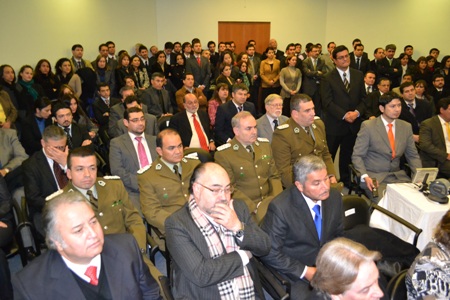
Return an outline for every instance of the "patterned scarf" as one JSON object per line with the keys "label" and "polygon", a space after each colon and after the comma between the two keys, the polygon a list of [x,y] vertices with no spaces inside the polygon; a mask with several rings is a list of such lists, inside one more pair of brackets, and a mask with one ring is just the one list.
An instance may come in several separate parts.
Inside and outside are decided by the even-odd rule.
{"label": "patterned scarf", "polygon": [[[239,249],[239,247],[235,242],[234,234],[229,230],[218,224],[217,231],[212,225],[198,207],[194,198],[189,201],[189,207],[190,213],[195,223],[200,230],[206,241],[211,258],[214,259],[224,254],[224,246],[226,249],[226,253],[230,253]],[[255,299],[255,293],[252,279],[246,265],[244,267],[244,275],[235,278],[230,280],[221,282],[217,284],[221,298],[221,300]],[[238,287],[238,293],[234,293],[236,292]]]}
{"label": "patterned scarf", "polygon": [[239,71],[239,73],[242,77],[243,83],[248,87],[250,86],[250,82],[249,80],[246,72]]}

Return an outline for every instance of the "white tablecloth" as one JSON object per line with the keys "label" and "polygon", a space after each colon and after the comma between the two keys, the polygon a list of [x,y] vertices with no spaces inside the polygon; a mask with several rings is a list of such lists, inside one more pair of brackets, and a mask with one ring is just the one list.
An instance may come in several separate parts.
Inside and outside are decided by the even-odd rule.
{"label": "white tablecloth", "polygon": [[[418,239],[417,248],[421,251],[431,239],[435,228],[438,223],[447,210],[450,209],[450,204],[443,205],[431,201],[409,183],[402,183],[398,184],[388,184],[386,190],[384,197],[380,200],[379,205],[394,213],[413,224],[417,227],[423,230]],[[371,217],[370,226],[380,228],[389,231],[405,241],[411,243],[413,242],[414,232],[380,212],[375,210]]]}

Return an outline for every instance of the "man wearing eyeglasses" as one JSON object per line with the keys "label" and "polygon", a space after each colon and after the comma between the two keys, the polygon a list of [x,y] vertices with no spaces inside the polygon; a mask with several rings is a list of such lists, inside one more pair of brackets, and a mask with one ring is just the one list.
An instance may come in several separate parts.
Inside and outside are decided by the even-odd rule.
{"label": "man wearing eyeglasses", "polygon": [[277,195],[282,192],[282,188],[280,176],[277,170],[270,145],[269,140],[264,138],[257,138],[256,120],[249,112],[244,112],[237,113],[231,120],[232,125],[235,136],[230,142],[219,147],[215,155],[215,161],[223,167],[227,172],[230,178],[232,185],[236,187],[234,198],[242,200],[246,203],[251,213],[255,215],[257,221],[259,222],[263,219],[270,201]]}
{"label": "man wearing eyeglasses", "polygon": [[271,94],[265,98],[265,105],[266,113],[257,120],[258,137],[265,138],[272,142],[273,133],[277,126],[285,123],[289,118],[283,115],[282,116],[283,106],[283,100],[281,96],[277,94]]}
{"label": "man wearing eyeglasses", "polygon": [[172,290],[175,299],[264,299],[263,292],[257,276],[257,271],[250,262],[253,256],[263,256],[269,253],[270,247],[269,238],[253,221],[246,205],[242,201],[230,199],[233,189],[227,173],[222,167],[215,163],[205,163],[196,167],[191,178],[189,189],[190,194],[189,201],[183,207],[168,218],[165,223],[167,245],[173,259],[173,281]]}

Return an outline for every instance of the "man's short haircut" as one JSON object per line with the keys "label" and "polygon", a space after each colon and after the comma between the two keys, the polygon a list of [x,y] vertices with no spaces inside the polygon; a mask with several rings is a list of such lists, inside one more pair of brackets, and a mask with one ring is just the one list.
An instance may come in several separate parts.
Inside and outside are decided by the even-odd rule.
{"label": "man's short haircut", "polygon": [[[404,89],[410,86],[413,86],[414,88],[414,83],[412,82],[404,82],[400,85],[399,90],[400,88],[400,93],[403,94]],[[405,76],[408,75],[410,74],[405,74]]]}
{"label": "man's short haircut", "polygon": [[201,163],[197,165],[194,169],[189,182],[189,188],[188,190],[190,194],[193,194],[193,184],[196,183],[196,180],[203,175],[207,168],[210,164],[214,165],[218,165],[217,163],[211,162],[207,162],[205,163]]}
{"label": "man's short haircut", "polygon": [[189,46],[193,46],[188,42],[184,42],[182,45],[182,50],[184,53],[185,48]]}
{"label": "man's short haircut", "polygon": [[165,78],[165,75],[163,73],[159,72],[154,72],[151,77],[151,80],[153,80],[157,77],[161,78]]}
{"label": "man's short haircut", "polygon": [[433,75],[432,79],[433,83],[436,79],[440,78],[443,78],[445,81],[445,78],[441,73],[437,73]]}
{"label": "man's short haircut", "polygon": [[399,95],[394,92],[390,91],[380,96],[379,101],[378,99],[378,104],[384,107],[392,101],[396,99],[400,100],[401,98]]}
{"label": "man's short haircut", "polygon": [[137,96],[133,95],[129,95],[131,96],[127,96],[124,101],[125,109],[127,104],[132,104],[130,103],[137,102],[138,104],[142,104],[141,103],[140,99]]}
{"label": "man's short haircut", "polygon": [[232,88],[232,92],[235,93],[239,90],[244,90],[248,92],[249,90],[247,86],[243,83],[238,83],[240,84],[234,84]]}
{"label": "man's short haircut", "polygon": [[430,55],[433,51],[437,51],[439,55],[440,51],[440,50],[436,48],[431,48],[429,52]]}
{"label": "man's short haircut", "polygon": [[375,55],[377,53],[379,49],[384,50],[382,47],[377,47],[376,49],[375,47],[374,54]]}
{"label": "man's short haircut", "polygon": [[332,41],[327,44],[327,48],[329,48],[331,44],[333,44],[337,45]]}
{"label": "man's short haircut", "polygon": [[210,45],[212,45],[216,46],[216,43],[213,41],[209,41],[207,44],[208,49]]}
{"label": "man's short haircut", "polygon": [[[145,45],[141,45],[141,47],[140,45],[138,51],[139,49],[139,53],[143,50],[147,50],[148,51],[147,47]],[[130,62],[131,64],[131,61]]]}
{"label": "man's short haircut", "polygon": [[339,295],[350,289],[351,285],[357,278],[361,264],[377,261],[381,258],[381,254],[376,251],[371,251],[361,244],[345,238],[337,238],[323,246],[318,255],[316,261],[317,270],[311,282],[313,287],[329,295]]}
{"label": "man's short haircut", "polygon": [[306,44],[305,48],[305,52],[308,53],[312,50],[312,47],[314,44],[310,42]]}
{"label": "man's short haircut", "polygon": [[71,49],[72,49],[73,52],[76,48],[80,48],[83,49],[83,46],[80,44],[74,44]]}
{"label": "man's short haircut", "polygon": [[[129,118],[131,113],[139,113],[139,112],[143,113],[143,110],[141,108],[137,107],[130,107],[132,108],[125,109],[124,114],[124,120],[125,118],[128,122],[130,120]],[[132,97],[131,95],[130,97]],[[128,96],[127,98],[129,98]],[[136,101],[135,99],[134,101]]]}
{"label": "man's short haircut", "polygon": [[193,73],[191,72],[187,72],[182,75],[182,80],[184,81],[188,75],[190,75],[194,77]]}
{"label": "man's short haircut", "polygon": [[171,42],[169,41],[165,43],[164,48],[165,49],[172,49],[174,48],[174,44]]}
{"label": "man's short haircut", "polygon": [[193,38],[191,42],[192,47],[193,46],[198,43],[202,44],[201,43],[201,42],[199,38]]}
{"label": "man's short haircut", "polygon": [[271,104],[274,100],[279,99],[283,99],[280,95],[276,94],[271,94],[267,96],[264,101],[265,105],[267,105]]}
{"label": "man's short haircut", "polygon": [[338,46],[334,49],[332,53],[332,57],[335,59],[337,59],[337,54],[341,52],[347,50],[348,52],[348,48],[347,47],[343,45],[340,45]]}
{"label": "man's short haircut", "polygon": [[167,135],[178,135],[179,137],[179,133],[174,129],[170,128],[167,128],[159,132],[156,138],[156,147],[158,147],[162,148],[163,146],[163,137]]}
{"label": "man's short haircut", "polygon": [[364,45],[360,43],[358,45],[357,43],[354,47],[354,51],[355,50],[359,47],[362,47],[364,51]]}
{"label": "man's short haircut", "polygon": [[294,43],[289,43],[286,47],[285,51],[286,49],[286,52],[289,48],[290,47],[295,47]]}
{"label": "man's short haircut", "polygon": [[381,77],[377,82],[377,84],[379,84],[383,81],[388,81],[390,85],[391,83],[390,79],[389,79],[386,77]]}
{"label": "man's short haircut", "polygon": [[240,120],[243,119],[250,117],[254,117],[253,116],[250,112],[246,111],[242,111],[233,116],[233,117],[231,121],[232,128],[234,128],[239,127],[240,123]]}
{"label": "man's short haircut", "polygon": [[355,45],[356,42],[357,44],[362,42],[361,41],[359,38],[356,38],[352,41],[352,45]]}
{"label": "man's short haircut", "polygon": [[[61,194],[46,202],[46,204],[44,207],[42,217],[43,227],[45,231],[46,235],[45,239],[47,245],[49,249],[57,250],[56,246],[55,241],[63,245],[64,247],[64,242],[59,231],[57,229],[57,220],[58,208],[63,205],[69,205],[77,203],[85,203],[90,206],[90,204],[87,200],[81,193],[77,191],[78,192],[66,192]],[[62,217],[60,220],[64,221]]]}
{"label": "man's short haircut", "polygon": [[252,42],[256,44],[256,41],[252,39],[251,39],[246,43],[248,44],[252,43]]}
{"label": "man's short haircut", "polygon": [[42,139],[46,142],[47,142],[51,139],[52,140],[58,141],[63,139],[66,140],[67,138],[67,136],[63,129],[61,127],[54,125],[50,125],[45,128],[42,135]]}
{"label": "man's short haircut", "polygon": [[246,50],[248,50],[250,48],[254,48],[256,47],[252,44],[247,44],[246,46]]}
{"label": "man's short haircut", "polygon": [[450,97],[443,97],[445,98],[441,98],[438,102],[437,107],[437,111],[438,109],[439,113],[441,108],[445,110],[447,109],[450,104]]}
{"label": "man's short haircut", "polygon": [[365,76],[370,73],[371,74],[375,75],[376,78],[376,74],[375,71],[369,70],[367,71],[366,71],[364,76]]}
{"label": "man's short haircut", "polygon": [[102,47],[108,47],[107,44],[100,44],[98,48],[99,52],[100,51]]}
{"label": "man's short haircut", "polygon": [[108,41],[105,43],[109,48],[109,45],[114,45],[115,47],[115,43],[112,41]]}
{"label": "man's short haircut", "polygon": [[295,43],[296,48],[298,46],[302,47],[302,44],[300,43]]}
{"label": "man's short haircut", "polygon": [[404,51],[405,53],[407,48],[410,48],[414,49],[412,45],[407,45],[404,47]]}
{"label": "man's short haircut", "polygon": [[313,172],[319,171],[325,169],[326,171],[326,165],[324,161],[319,157],[315,155],[311,154],[312,155],[303,156],[297,159],[293,166],[293,172],[295,181],[300,182],[303,186],[306,182],[307,176]]}
{"label": "man's short haircut", "polygon": [[311,98],[309,95],[301,93],[302,94],[297,94],[292,96],[290,102],[290,111],[294,110],[298,111],[300,108],[300,103],[305,103],[313,100]]}
{"label": "man's short haircut", "polygon": [[120,95],[123,96],[123,93],[128,90],[132,90],[134,92],[133,88],[132,88],[128,86],[125,86],[121,88],[119,92]]}
{"label": "man's short haircut", "polygon": [[69,109],[71,112],[70,107],[70,106],[65,103],[61,101],[57,101],[52,104],[52,110],[51,108],[52,114],[56,119],[57,112],[62,109]]}
{"label": "man's short haircut", "polygon": [[94,156],[95,158],[95,153],[94,149],[90,146],[82,146],[76,148],[71,151],[70,152],[67,161],[67,168],[70,169],[71,169],[72,163],[71,159],[73,158],[71,157],[87,157]]}
{"label": "man's short haircut", "polygon": [[394,44],[388,44],[388,46],[387,44],[385,48],[386,52],[388,50],[392,50],[396,51],[396,45]]}
{"label": "man's short haircut", "polygon": [[109,84],[105,82],[100,82],[97,86],[97,92],[98,90],[100,93],[100,89],[103,87],[108,87],[109,89]]}

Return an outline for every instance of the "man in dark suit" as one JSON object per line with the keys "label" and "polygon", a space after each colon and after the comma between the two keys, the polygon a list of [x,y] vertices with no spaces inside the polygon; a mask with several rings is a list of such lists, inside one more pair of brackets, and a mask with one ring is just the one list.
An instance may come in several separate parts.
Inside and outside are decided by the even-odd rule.
{"label": "man in dark suit", "polygon": [[271,240],[271,250],[269,255],[261,257],[264,263],[269,265],[279,272],[291,282],[291,299],[307,299],[310,293],[309,282],[315,273],[315,261],[319,251],[325,243],[343,235],[343,215],[341,194],[336,189],[330,189],[330,182],[325,164],[321,158],[314,155],[307,155],[300,158],[294,165],[294,172],[295,184],[282,192],[270,203],[269,208],[262,225],[262,229],[268,234]]}
{"label": "man in dark suit", "polygon": [[93,107],[94,115],[97,122],[99,126],[99,133],[101,138],[104,143],[109,143],[108,129],[110,112],[110,108],[114,105],[120,103],[120,99],[110,97],[111,93],[110,86],[106,83],[100,83],[97,88],[98,97],[94,100]]}
{"label": "man in dark suit", "polygon": [[263,299],[264,297],[254,265],[251,261],[253,255],[260,256],[266,255],[270,248],[270,242],[268,236],[254,223],[246,206],[243,202],[230,199],[233,190],[227,172],[216,163],[206,163],[197,167],[192,176],[189,189],[191,200],[165,221],[167,245],[173,259],[174,279],[172,291],[176,299],[223,299],[227,296],[233,299],[232,295],[245,295],[250,299]]}
{"label": "man in dark suit", "polygon": [[259,88],[261,84],[260,73],[260,67],[261,61],[260,57],[256,55],[255,48],[256,47],[252,44],[248,44],[246,47],[246,52],[248,56],[248,62],[251,66],[251,68],[248,68],[249,73],[252,77],[252,84],[250,92],[250,100],[253,104],[258,103],[258,98]]}
{"label": "man in dark suit", "polygon": [[370,70],[369,70],[365,73],[364,77],[365,95],[366,96],[367,96],[371,93],[377,90],[377,86],[375,84],[376,78],[376,74],[374,71]]}
{"label": "man in dark suit", "polygon": [[48,202],[44,216],[44,225],[47,236],[48,251],[25,268],[13,278],[15,299],[106,299],[110,298],[125,299],[160,299],[158,284],[151,276],[143,261],[138,245],[132,236],[127,234],[104,236],[101,225],[87,200],[79,193],[65,193],[54,198]]}
{"label": "man in dark suit", "polygon": [[384,69],[384,67],[381,63],[381,62],[385,57],[385,52],[383,48],[379,47],[374,50],[374,58],[370,63],[370,65],[369,70],[373,71],[376,73],[376,77],[379,78],[384,77],[383,73]]}
{"label": "man in dark suit", "polygon": [[419,141],[419,134],[420,124],[425,120],[432,117],[433,113],[432,112],[433,106],[431,106],[428,100],[416,99],[416,94],[413,82],[405,82],[400,85],[400,91],[403,97],[401,113],[399,119],[403,120],[411,124],[413,132],[413,137],[415,142],[418,143]]}
{"label": "man in dark suit", "polygon": [[350,67],[358,70],[365,74],[369,69],[370,67],[370,62],[368,58],[368,57],[363,55],[364,51],[364,46],[361,44],[356,44],[354,47],[354,51],[350,54],[350,58],[351,62],[350,63]]}
{"label": "man in dark suit", "polygon": [[390,80],[384,77],[383,77],[381,78],[380,78],[377,86],[377,90],[375,90],[371,93],[365,98],[366,111],[364,117],[365,120],[377,118],[381,113],[379,107],[379,100],[380,96],[390,91]]}
{"label": "man in dark suit", "polygon": [[66,145],[67,136],[61,128],[57,126],[52,125],[45,128],[41,142],[42,150],[37,152],[23,163],[24,190],[31,220],[43,240],[44,234],[44,229],[42,225],[42,221],[41,214],[45,204],[45,198],[60,189],[64,188],[68,181],[65,172],[67,168],[68,147]]}
{"label": "man in dark suit", "polygon": [[72,122],[73,120],[73,116],[71,110],[67,104],[59,102],[52,106],[52,114],[56,120],[57,125],[62,128],[65,132],[67,136],[67,145],[69,146],[69,150],[82,146],[87,146],[92,144],[90,136],[86,128],[81,127],[77,124]]}
{"label": "man in dark suit", "polygon": [[210,62],[213,67],[215,67],[217,64],[219,60],[220,56],[220,54],[215,51],[216,49],[216,43],[213,41],[209,41],[207,45],[208,48],[210,52]]}
{"label": "man in dark suit", "polygon": [[165,78],[164,74],[158,72],[154,72],[151,77],[151,87],[145,90],[142,96],[142,101],[148,108],[148,113],[154,115],[158,118],[168,116],[172,116],[173,112],[173,107],[172,107],[169,94],[167,90],[163,89]]}
{"label": "man in dark suit", "polygon": [[194,54],[190,58],[186,60],[186,72],[191,72],[194,76],[195,86],[206,92],[209,90],[211,73],[210,63],[207,58],[206,58],[201,55],[202,49],[200,40],[194,38],[192,46]]}
{"label": "man in dark suit", "polygon": [[396,46],[393,44],[388,44],[385,49],[385,56],[380,62],[381,67],[378,68],[379,77],[384,77],[388,78],[391,82],[391,87],[393,88],[399,86],[401,78],[402,73],[402,69],[400,60],[394,57],[396,50]]}
{"label": "man in dark suit", "polygon": [[204,111],[199,110],[199,102],[195,94],[188,93],[183,96],[183,103],[185,110],[178,113],[173,116],[170,121],[169,127],[175,129],[180,134],[184,148],[202,148],[206,151],[215,151],[216,148],[212,134],[210,131],[210,120],[207,113]]}
{"label": "man in dark suit", "polygon": [[433,79],[432,84],[433,82],[433,87],[430,88],[430,92],[429,93],[433,98],[433,99],[435,106],[436,112],[438,115],[439,111],[438,104],[440,99],[450,96],[450,90],[449,90],[443,86],[445,86],[445,80],[443,75],[439,73],[437,73],[433,75]]}
{"label": "man in dark suit", "polygon": [[227,102],[223,104],[218,107],[216,116],[215,133],[216,147],[226,143],[234,137],[233,130],[231,124],[231,120],[234,115],[241,111],[249,111],[256,119],[256,112],[255,107],[253,103],[247,101],[248,87],[244,84],[235,84],[233,87],[232,96],[233,96],[232,100]]}
{"label": "man in dark suit", "polygon": [[317,115],[321,116],[321,108],[322,106],[320,100],[320,84],[323,77],[327,72],[327,68],[324,60],[319,57],[319,45],[314,45],[309,49],[308,56],[302,63],[302,67],[303,81],[302,88],[303,92],[311,97],[314,103],[315,107],[315,111]]}
{"label": "man in dark suit", "polygon": [[143,111],[137,107],[126,109],[123,122],[127,129],[127,133],[119,136],[111,140],[109,157],[110,159],[111,173],[120,177],[123,182],[128,193],[131,201],[137,210],[141,213],[139,194],[140,196],[137,178],[137,171],[149,165],[158,158],[156,151],[156,136],[144,134],[146,125]]}
{"label": "man in dark suit", "polygon": [[[365,190],[367,197],[376,202],[381,198],[388,183],[411,182],[405,171],[400,169],[400,159],[404,155],[413,173],[422,166],[416,147],[414,143],[412,129],[410,124],[402,120],[398,119],[400,115],[402,107],[401,101],[399,96],[392,92],[389,92],[382,95],[379,100],[379,108],[382,114],[375,119],[365,121],[361,127],[357,137],[353,152],[352,161],[355,168],[361,175],[361,187]],[[374,198],[372,191],[375,186],[378,190],[378,199]],[[372,181],[374,177],[377,182]]]}
{"label": "man in dark suit", "polygon": [[438,102],[439,114],[422,122],[419,134],[419,140],[420,156],[424,167],[438,167],[440,176],[438,177],[450,178],[450,147],[447,146],[449,139],[448,125],[450,121],[450,96],[442,99]]}
{"label": "man in dark suit", "polygon": [[173,48],[173,43],[169,41],[170,42],[166,42],[164,46],[164,50],[166,57],[166,62],[169,66],[173,66],[176,65],[176,54],[172,52]]}
{"label": "man in dark suit", "polygon": [[347,185],[349,184],[350,178],[348,167],[353,149],[354,142],[365,112],[365,105],[363,101],[365,95],[363,73],[349,67],[350,62],[348,50],[345,46],[337,46],[333,52],[333,57],[336,67],[333,71],[327,74],[322,81],[321,91],[321,95],[323,107],[323,117],[325,125],[329,150],[334,160],[338,148],[340,147],[339,165],[340,181]]}
{"label": "man in dark suit", "polygon": [[148,51],[147,47],[145,45],[141,45],[138,50],[138,55],[141,60],[141,66],[145,68],[147,71],[147,73],[150,77],[151,75],[151,67],[153,63],[151,59],[149,58]]}
{"label": "man in dark suit", "polygon": [[[275,57],[276,59],[280,60],[280,61],[284,59],[284,52],[280,50],[278,50],[278,45],[276,39],[271,38],[269,41],[268,47],[272,47],[274,49]],[[266,53],[263,53],[261,59],[261,61],[266,59],[267,58]]]}

